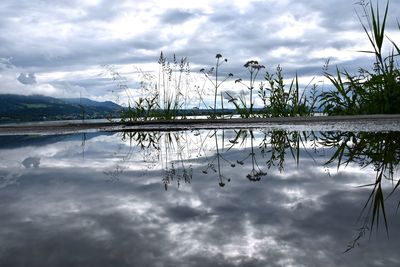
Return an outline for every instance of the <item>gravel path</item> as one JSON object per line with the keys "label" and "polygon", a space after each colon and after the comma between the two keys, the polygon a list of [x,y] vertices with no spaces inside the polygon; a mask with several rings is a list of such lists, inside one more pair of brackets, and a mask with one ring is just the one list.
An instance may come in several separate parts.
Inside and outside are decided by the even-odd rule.
{"label": "gravel path", "polygon": [[42,135],[107,131],[150,131],[154,130],[161,131],[193,130],[200,129],[229,129],[252,128],[259,128],[275,130],[278,129],[288,130],[309,131],[309,130],[318,131],[400,131],[400,115],[360,115],[358,116],[326,116],[304,117],[264,118],[240,119],[242,118],[228,119],[198,119],[167,121],[145,121],[129,123],[111,122],[93,122],[89,121],[81,122],[47,122],[27,123],[0,125],[0,135],[13,135],[36,134]]}

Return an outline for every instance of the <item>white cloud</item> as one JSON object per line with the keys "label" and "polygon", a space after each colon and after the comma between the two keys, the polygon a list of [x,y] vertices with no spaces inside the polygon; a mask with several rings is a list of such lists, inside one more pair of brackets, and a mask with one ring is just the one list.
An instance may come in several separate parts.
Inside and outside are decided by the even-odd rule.
{"label": "white cloud", "polygon": [[63,86],[59,86],[53,85],[45,81],[37,80],[35,73],[25,73],[23,69],[17,67],[10,62],[10,60],[2,59],[0,61],[0,80],[2,84],[0,88],[0,94],[17,94],[26,95],[39,94],[48,96],[59,97],[68,97],[72,92],[71,87]]}

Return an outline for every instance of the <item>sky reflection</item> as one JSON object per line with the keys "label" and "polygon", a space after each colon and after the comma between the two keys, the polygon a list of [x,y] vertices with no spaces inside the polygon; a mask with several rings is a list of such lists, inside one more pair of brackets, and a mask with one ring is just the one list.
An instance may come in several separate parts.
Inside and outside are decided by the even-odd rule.
{"label": "sky reflection", "polygon": [[[381,213],[378,232],[374,230],[358,240],[360,245],[343,254],[349,243],[357,237],[360,226],[370,226],[371,215],[364,225],[363,219],[357,222],[357,218],[371,193],[372,187],[354,187],[375,182],[376,176],[373,164],[362,167],[356,159],[337,169],[337,160],[324,166],[338,151],[321,143],[323,133],[248,131],[227,131],[214,131],[155,133],[95,134],[32,138],[16,137],[14,143],[7,139],[8,146],[3,146],[0,151],[0,216],[2,220],[0,231],[0,266],[7,266],[269,266],[398,266],[400,262],[396,247],[399,233],[395,211],[398,199],[397,192],[385,201],[385,206],[390,238],[387,238],[383,219]],[[388,196],[394,186],[389,181],[382,181],[381,186]],[[247,178],[249,173],[261,171],[262,175],[256,180]],[[353,139],[352,147],[360,140],[370,140],[358,133]],[[397,174],[398,151],[394,150],[393,163]],[[399,133],[393,132],[390,137],[396,139]],[[360,158],[365,164],[369,155]],[[18,147],[18,140],[26,140]],[[344,161],[351,154],[345,154]]]}

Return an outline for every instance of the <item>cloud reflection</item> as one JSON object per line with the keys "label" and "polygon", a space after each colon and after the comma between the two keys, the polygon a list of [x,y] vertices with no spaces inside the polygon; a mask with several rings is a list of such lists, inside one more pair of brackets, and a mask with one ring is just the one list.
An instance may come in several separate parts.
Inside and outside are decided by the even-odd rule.
{"label": "cloud reflection", "polygon": [[[175,150],[161,142],[150,157],[131,143],[123,141],[120,135],[89,137],[86,142],[85,157],[82,159],[81,138],[71,137],[32,149],[25,145],[7,149],[11,161],[21,162],[28,157],[33,157],[50,145],[55,153],[42,157],[40,168],[1,168],[0,176],[4,177],[11,173],[18,174],[18,183],[9,185],[0,189],[0,216],[2,220],[0,231],[0,266],[72,266],[76,265],[107,266],[207,266],[378,266],[398,266],[400,259],[396,252],[397,237],[400,233],[393,223],[390,229],[390,240],[383,235],[373,235],[369,242],[367,238],[360,241],[361,247],[353,250],[348,254],[343,254],[347,244],[356,234],[356,219],[370,192],[369,188],[354,188],[353,184],[363,184],[368,179],[375,180],[375,175],[369,168],[356,172],[331,170],[330,176],[322,166],[335,152],[320,146],[316,148],[318,153],[311,153],[309,143],[297,153],[291,153],[287,147],[284,163],[278,160],[275,165],[268,169],[266,154],[262,154],[260,144],[265,136],[262,131],[255,131],[253,143],[248,139],[239,147],[229,147],[229,140],[235,140],[236,132],[219,132],[214,135],[204,132],[199,133],[203,147],[199,151],[192,133],[183,132],[195,141],[181,147],[174,143]],[[165,165],[147,166],[160,157],[165,160],[166,152],[170,161],[183,160],[185,165],[192,165],[193,177],[189,184],[182,182],[178,188],[176,180],[171,181],[166,192],[162,182]],[[225,187],[218,186],[219,181],[218,172],[203,173],[204,168],[215,155],[215,137],[218,142],[221,155],[227,160],[220,167],[224,176],[232,178]],[[260,167],[269,172],[257,182],[250,182],[245,176],[253,169],[250,158],[246,164],[232,167],[230,163],[254,153]],[[123,168],[115,180],[110,181],[104,173],[117,165]],[[388,201],[387,210],[394,210],[396,204]],[[71,161],[65,164],[50,165],[56,161]],[[267,150],[271,149],[271,139],[267,137]],[[389,221],[395,221],[394,214],[388,213]],[[91,169],[90,162],[97,162]],[[220,142],[223,135],[227,141]],[[358,164],[350,164],[354,169]],[[150,158],[154,161],[143,161]]]}

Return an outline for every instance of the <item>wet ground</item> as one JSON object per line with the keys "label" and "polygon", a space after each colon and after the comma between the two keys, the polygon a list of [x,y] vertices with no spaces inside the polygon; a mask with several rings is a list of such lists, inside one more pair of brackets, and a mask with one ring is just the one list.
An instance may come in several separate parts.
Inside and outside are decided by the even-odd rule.
{"label": "wet ground", "polygon": [[374,131],[391,131],[400,129],[400,115],[363,115],[359,116],[327,116],[305,117],[264,118],[238,119],[200,119],[186,120],[164,121],[139,121],[127,123],[115,122],[98,122],[98,120],[77,121],[72,122],[66,121],[44,122],[21,123],[0,125],[0,135],[21,134],[53,134],[74,133],[108,131],[139,131],[158,130],[163,131],[205,129],[224,129],[247,128],[258,128],[260,127],[273,129],[278,127],[290,130],[295,130],[308,129],[324,131],[333,130]]}

